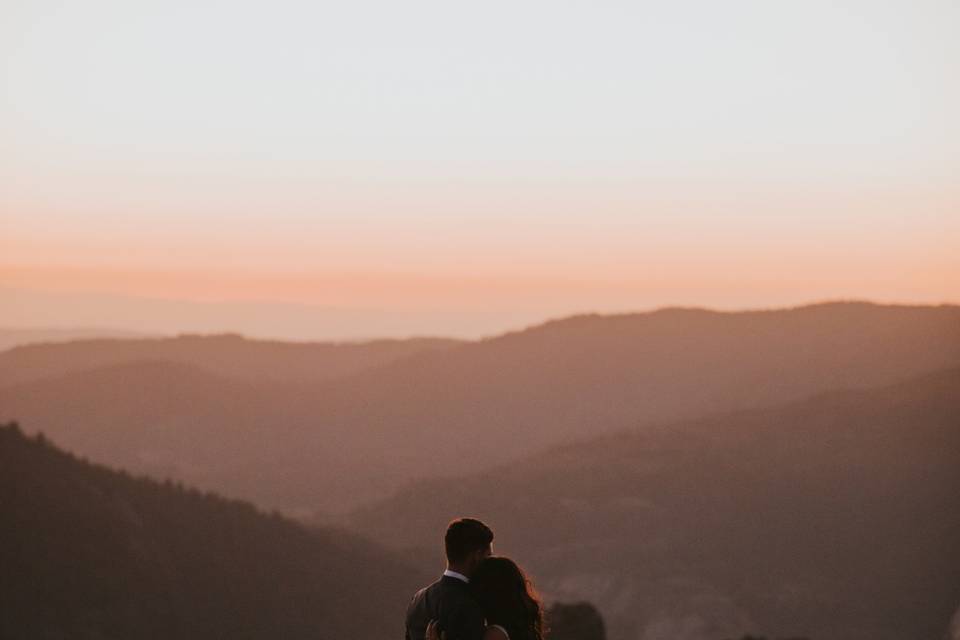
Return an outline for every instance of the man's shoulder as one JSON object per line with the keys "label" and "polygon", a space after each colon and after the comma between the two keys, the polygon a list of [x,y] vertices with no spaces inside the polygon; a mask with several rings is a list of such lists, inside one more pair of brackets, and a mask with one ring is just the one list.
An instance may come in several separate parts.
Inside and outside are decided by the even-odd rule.
{"label": "man's shoulder", "polygon": [[421,597],[429,592],[436,591],[442,587],[442,579],[438,579],[433,582],[421,588],[415,592],[413,598]]}
{"label": "man's shoulder", "polygon": [[423,638],[429,619],[437,619],[451,640],[481,640],[484,625],[482,611],[468,584],[458,579],[447,576],[435,581],[417,591],[412,598],[407,614],[407,639],[416,638]]}
{"label": "man's shoulder", "polygon": [[441,577],[430,584],[421,588],[413,595],[412,600],[413,602],[429,599],[435,601],[464,601],[472,604],[475,600],[469,585],[455,578]]}

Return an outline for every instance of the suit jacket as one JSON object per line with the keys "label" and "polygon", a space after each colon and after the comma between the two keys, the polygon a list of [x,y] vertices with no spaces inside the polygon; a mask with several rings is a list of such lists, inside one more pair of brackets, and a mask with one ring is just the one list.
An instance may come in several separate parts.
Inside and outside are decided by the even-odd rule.
{"label": "suit jacket", "polygon": [[430,619],[438,620],[440,630],[446,632],[446,640],[482,640],[485,630],[485,620],[480,606],[472,595],[468,584],[457,578],[443,575],[439,580],[417,592],[412,598],[407,610],[405,640],[424,640],[427,625]]}

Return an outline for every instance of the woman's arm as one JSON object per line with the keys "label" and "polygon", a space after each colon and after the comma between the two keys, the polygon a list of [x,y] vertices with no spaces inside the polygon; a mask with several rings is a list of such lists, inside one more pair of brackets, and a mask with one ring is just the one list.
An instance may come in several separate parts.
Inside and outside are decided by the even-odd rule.
{"label": "woman's arm", "polygon": [[438,628],[438,621],[431,619],[429,621],[426,629],[425,640],[446,640],[446,632],[440,632]]}
{"label": "woman's arm", "polygon": [[491,625],[486,628],[483,638],[483,640],[509,640],[508,634],[498,625]]}

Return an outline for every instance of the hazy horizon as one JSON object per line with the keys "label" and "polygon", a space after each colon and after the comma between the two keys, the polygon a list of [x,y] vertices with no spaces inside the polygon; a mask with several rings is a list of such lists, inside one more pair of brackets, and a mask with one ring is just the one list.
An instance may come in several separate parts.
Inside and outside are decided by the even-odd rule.
{"label": "hazy horizon", "polygon": [[[323,331],[330,335],[357,334],[357,311],[374,310],[385,315],[361,322],[360,333],[478,335],[556,315],[685,304],[722,307],[781,306],[841,297],[931,304],[956,299],[960,229],[959,45],[950,28],[960,20],[960,8],[950,3],[887,1],[844,6],[821,1],[778,7],[754,0],[719,6],[701,0],[683,5],[487,4],[483,10],[432,2],[400,8],[380,1],[325,7],[290,1],[273,5],[101,1],[76,5],[14,1],[0,28],[0,246],[0,286],[63,299],[39,304],[28,323],[86,312],[98,325],[129,313],[109,296],[158,298],[199,303],[322,305],[347,312]],[[280,320],[257,331],[277,335],[295,334]],[[189,326],[188,317],[166,309],[169,324]]]}
{"label": "hazy horizon", "polygon": [[[575,308],[540,314],[533,312],[497,313],[391,312],[386,310],[333,308],[316,305],[259,301],[222,301],[218,302],[94,294],[59,295],[0,287],[0,306],[5,312],[0,331],[90,333],[92,337],[172,337],[182,334],[239,334],[246,338],[298,342],[357,342],[428,337],[474,340],[495,336],[574,316],[595,314],[604,315],[639,314],[679,308],[729,313],[780,310],[836,303],[861,303],[884,306],[956,306],[960,303],[950,300],[929,303],[859,298],[838,298],[802,301],[794,304],[748,305],[721,306],[683,303],[601,309]],[[93,299],[87,321],[67,323],[58,320],[66,308],[78,308],[77,301],[86,295]],[[449,329],[453,322],[461,329]],[[112,312],[112,321],[105,311]]]}

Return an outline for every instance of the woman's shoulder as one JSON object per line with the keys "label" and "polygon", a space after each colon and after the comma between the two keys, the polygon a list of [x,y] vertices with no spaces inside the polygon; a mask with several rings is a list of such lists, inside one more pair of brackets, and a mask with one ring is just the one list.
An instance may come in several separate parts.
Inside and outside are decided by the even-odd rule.
{"label": "woman's shoulder", "polygon": [[509,635],[505,628],[500,625],[492,624],[487,627],[484,635],[483,640],[510,640]]}

